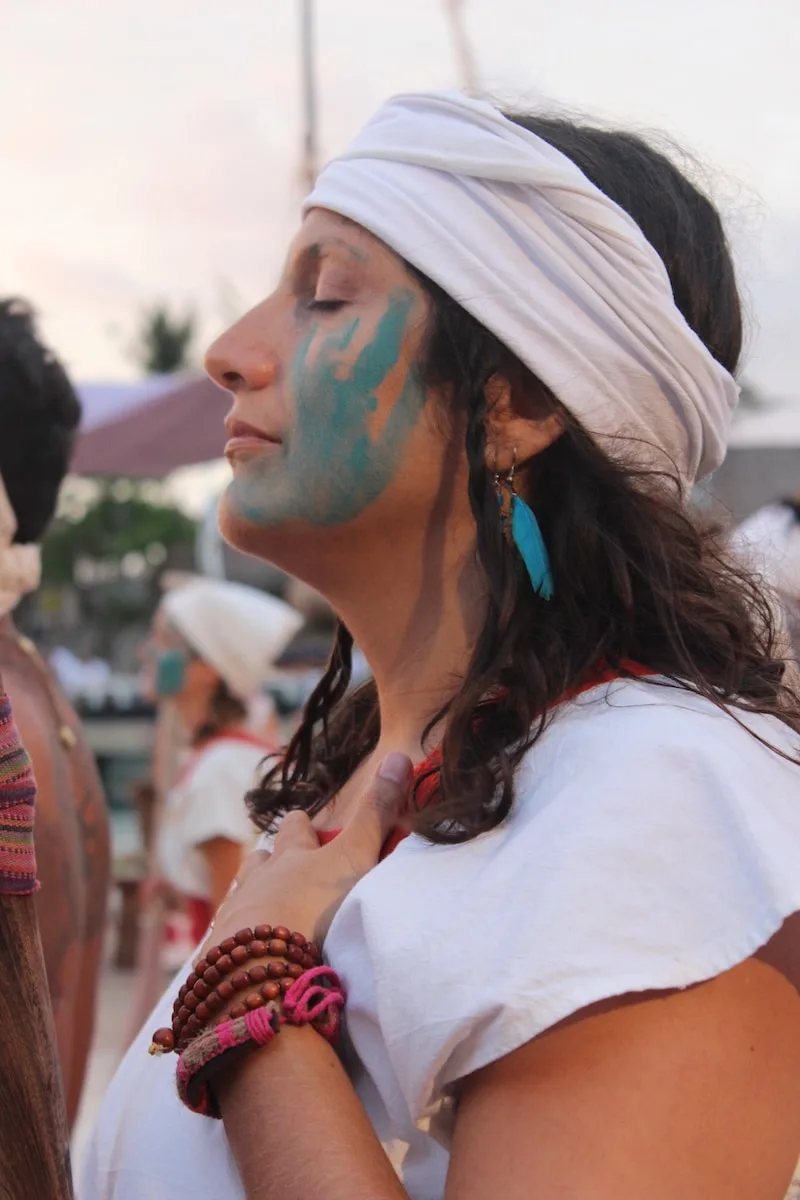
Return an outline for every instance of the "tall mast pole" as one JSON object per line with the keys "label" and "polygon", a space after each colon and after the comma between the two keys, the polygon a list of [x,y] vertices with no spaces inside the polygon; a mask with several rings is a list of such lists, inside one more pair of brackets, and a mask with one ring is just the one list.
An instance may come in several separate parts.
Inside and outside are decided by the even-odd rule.
{"label": "tall mast pole", "polygon": [[456,56],[461,76],[461,85],[468,92],[477,93],[479,84],[478,75],[473,52],[466,30],[463,19],[464,0],[445,0],[445,9],[449,18]]}
{"label": "tall mast pole", "polygon": [[303,116],[303,142],[302,179],[307,192],[312,189],[317,174],[318,162],[317,116],[317,101],[315,72],[313,0],[300,0],[300,32]]}

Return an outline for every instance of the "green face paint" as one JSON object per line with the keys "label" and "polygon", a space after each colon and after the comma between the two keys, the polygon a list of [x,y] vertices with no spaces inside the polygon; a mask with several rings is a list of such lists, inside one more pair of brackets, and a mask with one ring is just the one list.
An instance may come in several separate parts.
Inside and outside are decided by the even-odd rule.
{"label": "green face paint", "polygon": [[378,390],[396,365],[415,303],[414,293],[405,289],[394,292],[372,338],[343,376],[342,358],[359,328],[358,318],[322,340],[311,364],[308,357],[312,343],[318,340],[319,324],[315,324],[299,345],[291,370],[296,406],[294,430],[283,443],[282,452],[241,466],[229,490],[229,502],[251,523],[272,527],[294,517],[325,527],[349,522],[380,496],[395,476],[410,435],[424,407],[425,393],[416,371],[410,368],[401,392],[377,435],[370,433],[369,418],[378,408]]}

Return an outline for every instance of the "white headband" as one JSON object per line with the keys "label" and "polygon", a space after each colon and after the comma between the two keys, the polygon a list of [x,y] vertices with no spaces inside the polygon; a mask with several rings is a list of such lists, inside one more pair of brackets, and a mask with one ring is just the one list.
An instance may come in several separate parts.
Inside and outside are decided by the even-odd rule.
{"label": "white headband", "polygon": [[620,437],[638,439],[620,446],[625,456],[662,470],[674,464],[685,488],[715,469],[723,459],[738,388],[731,374],[715,360],[676,308],[665,265],[631,217],[593,185],[570,159],[487,104],[454,92],[399,95],[382,107],[343,154],[325,167],[303,208],[324,207],[359,223],[434,281],[504,343],[538,376],[612,455]]}
{"label": "white headband", "polygon": [[14,609],[23,595],[36,589],[39,585],[41,568],[41,557],[38,545],[12,543],[17,529],[17,519],[10,503],[4,483],[0,476],[0,618]]}

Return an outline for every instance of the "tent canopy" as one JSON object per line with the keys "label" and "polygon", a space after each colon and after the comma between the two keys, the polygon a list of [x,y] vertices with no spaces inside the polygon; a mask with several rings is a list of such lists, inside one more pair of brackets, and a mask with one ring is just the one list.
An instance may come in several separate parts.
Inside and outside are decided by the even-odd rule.
{"label": "tent canopy", "polygon": [[221,458],[225,441],[223,419],[230,404],[230,396],[205,376],[187,375],[170,375],[153,377],[131,383],[89,384],[77,388],[83,407],[83,417],[71,470],[88,475],[120,475],[143,478],[162,477],[178,468]]}

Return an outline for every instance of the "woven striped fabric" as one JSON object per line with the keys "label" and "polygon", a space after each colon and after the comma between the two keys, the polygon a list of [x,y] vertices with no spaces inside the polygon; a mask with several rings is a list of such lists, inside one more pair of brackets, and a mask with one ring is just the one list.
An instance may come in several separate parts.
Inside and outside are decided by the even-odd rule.
{"label": "woven striped fabric", "polygon": [[0,893],[20,895],[30,894],[38,889],[33,835],[36,786],[30,759],[20,741],[7,696],[0,691]]}

